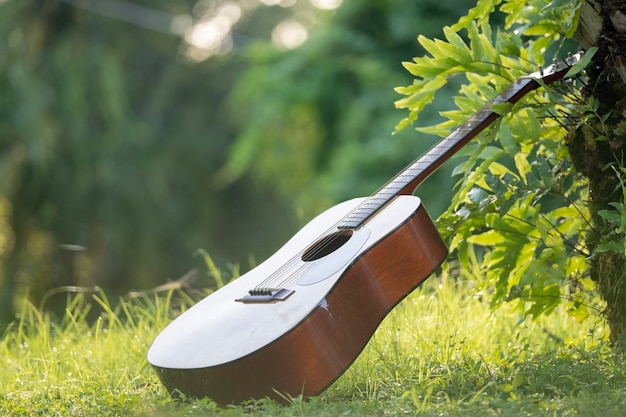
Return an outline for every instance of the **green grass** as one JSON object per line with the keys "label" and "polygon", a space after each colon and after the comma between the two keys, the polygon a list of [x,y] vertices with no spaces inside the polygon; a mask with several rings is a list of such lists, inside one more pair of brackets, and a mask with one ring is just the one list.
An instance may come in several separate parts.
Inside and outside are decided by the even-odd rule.
{"label": "green grass", "polygon": [[103,312],[95,322],[88,320],[83,295],[72,298],[61,321],[54,321],[30,305],[25,305],[19,319],[6,332],[0,344],[0,416],[106,416],[127,415],[165,417],[208,415],[226,416],[258,414],[272,416],[407,415],[440,416],[620,416],[626,408],[626,363],[621,353],[608,347],[605,323],[599,318],[590,318],[582,325],[575,322],[562,309],[537,320],[525,320],[508,305],[493,311],[472,281],[438,277],[432,279],[411,295],[389,315],[354,365],[323,394],[308,401],[297,398],[285,407],[264,399],[222,410],[209,400],[174,401],[168,396],[145,359],[146,351],[154,336],[170,321],[172,301],[179,293],[159,298],[122,299],[114,311],[102,292],[94,298],[94,305]]}

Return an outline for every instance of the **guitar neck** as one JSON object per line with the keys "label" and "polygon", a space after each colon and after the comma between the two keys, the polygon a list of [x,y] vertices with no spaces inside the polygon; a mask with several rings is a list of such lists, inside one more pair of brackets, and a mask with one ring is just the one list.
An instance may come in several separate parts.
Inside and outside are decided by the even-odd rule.
{"label": "guitar neck", "polygon": [[507,89],[484,106],[464,123],[455,128],[449,135],[442,139],[421,156],[406,167],[373,195],[380,193],[393,197],[405,194],[413,194],[416,189],[428,176],[472,139],[498,119],[500,115],[493,110],[494,105],[509,103],[514,104],[531,91],[538,88],[539,84],[533,78],[523,78],[510,85]]}
{"label": "guitar neck", "polygon": [[442,139],[421,156],[401,171],[371,196],[348,216],[342,220],[338,227],[342,229],[354,229],[358,228],[393,199],[399,195],[412,194],[423,181],[468,142],[500,117],[493,109],[494,105],[509,103],[513,104],[520,100],[526,94],[539,87],[539,83],[533,78],[527,77],[518,80],[512,84],[504,91],[488,103],[464,123],[453,130],[449,135]]}

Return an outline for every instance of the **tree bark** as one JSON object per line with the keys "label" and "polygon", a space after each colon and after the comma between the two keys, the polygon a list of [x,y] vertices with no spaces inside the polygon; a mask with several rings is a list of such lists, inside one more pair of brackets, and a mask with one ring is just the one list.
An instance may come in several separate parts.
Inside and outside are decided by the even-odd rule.
{"label": "tree bark", "polygon": [[590,118],[590,122],[580,125],[568,135],[567,143],[575,168],[589,179],[589,205],[591,216],[591,230],[586,239],[590,252],[590,275],[597,283],[601,295],[606,302],[605,315],[610,328],[610,340],[618,345],[626,346],[626,266],[625,251],[597,251],[598,245],[615,227],[597,213],[601,210],[615,210],[612,202],[624,203],[624,194],[620,181],[626,178],[620,169],[626,166],[626,135],[624,131],[626,116],[626,0],[588,0],[582,10],[577,37],[582,46],[587,49],[592,46],[597,46],[598,50],[588,70],[589,80],[584,92],[586,101],[595,100],[598,104],[596,117]]}

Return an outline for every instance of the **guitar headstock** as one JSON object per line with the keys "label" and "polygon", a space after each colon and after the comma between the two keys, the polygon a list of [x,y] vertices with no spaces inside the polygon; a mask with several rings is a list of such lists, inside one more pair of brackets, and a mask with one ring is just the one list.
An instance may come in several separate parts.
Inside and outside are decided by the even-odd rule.
{"label": "guitar headstock", "polygon": [[[586,56],[584,51],[581,51],[575,54],[570,54],[568,57],[561,60],[555,60],[552,64],[545,68],[541,68],[523,78],[531,78],[542,81],[545,83],[549,83],[566,77],[571,72],[569,71],[578,64],[584,64],[581,70],[586,66],[588,59],[582,59]],[[591,56],[588,57],[590,60]]]}

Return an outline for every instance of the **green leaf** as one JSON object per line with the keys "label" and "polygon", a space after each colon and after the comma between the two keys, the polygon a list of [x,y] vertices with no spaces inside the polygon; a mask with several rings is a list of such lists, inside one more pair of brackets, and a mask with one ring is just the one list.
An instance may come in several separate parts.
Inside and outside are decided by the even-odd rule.
{"label": "green leaf", "polygon": [[493,160],[498,158],[504,155],[506,153],[501,148],[494,146],[487,146],[482,149],[482,150],[479,155],[479,158],[486,160]]}
{"label": "green leaf", "polygon": [[501,103],[493,104],[491,105],[491,109],[497,114],[501,116],[505,116],[507,114],[512,110],[513,106],[513,104],[508,102],[503,102],[505,103]]}
{"label": "green leaf", "polygon": [[585,303],[581,293],[574,294],[574,300],[569,304],[568,313],[571,316],[579,323],[581,323],[589,317],[589,309]]}
{"label": "green leaf", "polygon": [[[494,161],[490,163],[489,168],[489,172],[497,176],[502,176],[506,174],[512,174],[512,173],[509,168],[502,164]],[[515,175],[512,176],[516,177]]]}
{"label": "green leaf", "polygon": [[600,210],[596,213],[606,220],[617,224],[621,221],[621,214],[613,210]]}
{"label": "green leaf", "polygon": [[452,27],[453,30],[458,31],[463,28],[467,27],[470,24],[476,19],[480,23],[487,21],[490,15],[494,12],[497,5],[501,3],[501,0],[478,0],[478,1],[475,7],[469,10],[468,14],[460,18],[458,22],[454,25]]}
{"label": "green leaf", "polygon": [[514,156],[515,165],[520,175],[520,177],[524,183],[528,183],[526,178],[531,172],[531,167],[525,155],[521,153],[516,153]]}
{"label": "green leaf", "polygon": [[580,60],[569,69],[564,78],[570,78],[580,73],[586,69],[589,65],[593,57],[596,53],[598,49],[597,47],[593,46],[586,51]]}
{"label": "green leaf", "polygon": [[490,231],[468,237],[468,242],[481,246],[491,246],[505,242],[506,238],[502,235],[494,230],[490,230]]}
{"label": "green leaf", "polygon": [[500,8],[502,12],[506,13],[505,24],[505,29],[511,29],[512,25],[516,23],[520,20],[520,16],[525,7],[527,7],[527,0],[516,0],[514,1],[510,0],[505,2]]}
{"label": "green leaf", "polygon": [[395,103],[397,108],[408,108],[412,110],[420,110],[425,106],[431,102],[438,89],[445,85],[447,81],[445,78],[442,77],[431,80],[422,83],[420,88],[415,93],[404,99],[399,100]]}

